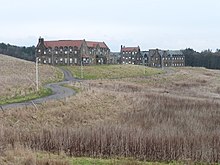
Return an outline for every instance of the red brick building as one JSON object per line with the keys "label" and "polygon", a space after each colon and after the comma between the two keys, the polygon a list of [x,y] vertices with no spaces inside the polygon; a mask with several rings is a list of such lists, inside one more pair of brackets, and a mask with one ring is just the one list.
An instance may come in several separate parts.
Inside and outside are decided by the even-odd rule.
{"label": "red brick building", "polygon": [[39,38],[39,41],[36,47],[36,57],[38,57],[39,64],[40,63],[54,65],[79,65],[82,63],[81,62],[86,65],[101,64],[108,64],[109,62],[110,49],[109,48],[104,42],[100,42],[81,40],[64,40],[46,41],[45,42],[43,38]]}

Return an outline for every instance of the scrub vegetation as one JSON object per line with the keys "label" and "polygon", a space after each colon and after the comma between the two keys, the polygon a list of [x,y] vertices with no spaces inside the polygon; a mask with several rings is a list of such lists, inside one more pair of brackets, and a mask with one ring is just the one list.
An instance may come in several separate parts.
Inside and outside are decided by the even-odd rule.
{"label": "scrub vegetation", "polygon": [[[190,68],[167,68],[165,74],[158,74],[150,76],[141,76],[113,79],[107,79],[87,80],[79,82],[74,82],[68,85],[80,89],[76,95],[59,101],[51,101],[37,105],[37,109],[33,107],[29,106],[21,108],[10,109],[0,112],[0,149],[2,153],[7,152],[10,145],[12,151],[22,147],[33,152],[38,151],[60,156],[65,155],[65,159],[56,165],[69,164],[78,161],[78,164],[88,164],[87,161],[98,163],[99,159],[106,161],[116,160],[122,158],[126,160],[132,158],[133,162],[126,164],[143,164],[147,162],[155,162],[179,164],[191,164],[196,163],[200,164],[215,163],[217,164],[220,160],[220,136],[219,132],[220,118],[220,71],[188,67]],[[7,158],[3,154],[2,159]],[[54,158],[53,161],[59,161]]]}

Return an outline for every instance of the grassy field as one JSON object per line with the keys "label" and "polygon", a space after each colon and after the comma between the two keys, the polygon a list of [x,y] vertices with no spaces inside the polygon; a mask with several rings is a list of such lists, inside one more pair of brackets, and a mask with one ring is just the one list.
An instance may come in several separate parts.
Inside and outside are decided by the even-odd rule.
{"label": "grassy field", "polygon": [[[50,93],[48,90],[44,89],[43,88],[40,92],[36,93],[35,76],[35,63],[26,61],[11,57],[3,55],[0,55],[0,68],[1,72],[0,77],[0,104],[3,104],[9,102],[19,102],[23,99],[37,98],[37,97]],[[44,66],[39,66],[39,74],[40,88],[44,84],[49,82],[61,80],[62,78],[62,73],[56,68],[49,66]]]}
{"label": "grassy field", "polygon": [[95,158],[77,157],[79,158],[73,157],[69,157],[64,154],[66,153],[62,153],[59,155],[53,154],[45,152],[33,152],[32,150],[23,148],[22,147],[18,147],[14,149],[9,149],[5,151],[0,156],[0,164],[3,165],[15,164],[18,165],[48,165],[46,164],[53,165],[168,165],[166,164],[173,165],[184,165],[184,162],[173,162],[169,163],[149,162],[135,160],[131,158],[123,158],[107,159]]}
{"label": "grassy field", "polygon": [[160,69],[151,68],[138,65],[97,65],[93,66],[83,66],[82,73],[81,71],[81,67],[79,66],[64,67],[71,71],[74,76],[78,78],[89,79],[114,79],[132,77],[139,77],[148,76],[156,74],[160,74],[164,72]]}
{"label": "grassy field", "polygon": [[[51,101],[38,105],[38,111],[33,107],[29,107],[10,109],[4,112],[0,112],[0,150],[7,150],[7,146],[12,146],[13,149],[17,145],[24,146],[36,151],[44,151],[53,154],[63,154],[74,163],[83,164],[102,161],[109,162],[113,161],[115,157],[125,158],[130,158],[141,161],[137,163],[156,162],[177,162],[196,163],[201,164],[200,162],[213,164],[220,162],[220,109],[220,71],[216,70],[210,70],[203,68],[195,68],[188,67],[184,68],[168,68],[166,74],[158,74],[150,76],[142,76],[112,79],[85,80],[81,82],[76,82],[68,85],[81,90],[75,96],[57,101]],[[103,158],[101,159],[88,159],[90,158]],[[56,164],[62,165],[62,162]]]}

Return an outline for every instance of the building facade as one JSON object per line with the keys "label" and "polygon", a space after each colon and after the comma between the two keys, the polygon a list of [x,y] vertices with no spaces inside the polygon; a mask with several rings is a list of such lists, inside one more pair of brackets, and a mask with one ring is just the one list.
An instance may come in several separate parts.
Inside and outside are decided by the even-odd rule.
{"label": "building facade", "polygon": [[129,47],[121,46],[120,57],[120,63],[122,64],[126,64],[143,65],[151,67],[178,67],[185,66],[185,57],[182,52],[183,51],[177,50],[165,50],[155,49],[151,49],[148,51],[141,51],[139,46],[137,47]]}
{"label": "building facade", "polygon": [[144,65],[151,67],[180,67],[185,66],[185,57],[181,51],[179,50],[163,50],[155,49],[151,49],[148,51],[143,51],[142,54],[144,61]]}
{"label": "building facade", "polygon": [[110,63],[109,62],[110,50],[108,46],[103,42],[99,42],[82,40],[64,40],[48,41],[44,41],[44,39],[39,37],[39,41],[36,47],[36,57],[38,58],[38,62],[43,64],[58,65],[79,65],[82,63],[85,65],[106,64]]}
{"label": "building facade", "polygon": [[120,60],[122,64],[131,64],[138,65],[142,64],[142,56],[139,45],[138,47],[126,47],[121,45],[120,58],[122,60]]}

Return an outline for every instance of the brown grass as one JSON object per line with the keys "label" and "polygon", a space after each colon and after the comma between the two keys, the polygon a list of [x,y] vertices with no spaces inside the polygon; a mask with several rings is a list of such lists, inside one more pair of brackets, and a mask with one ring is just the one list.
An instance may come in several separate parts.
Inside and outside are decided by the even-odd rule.
{"label": "brown grass", "polygon": [[217,92],[219,87],[219,71],[207,70],[202,68],[196,69],[187,68],[177,69],[173,73],[145,78],[134,78],[115,80],[99,80],[87,81],[71,84],[82,89],[76,96],[68,98],[64,100],[55,102],[48,102],[42,105],[38,105],[38,111],[31,107],[8,110],[0,113],[0,135],[1,139],[0,143],[3,149],[9,144],[14,147],[17,144],[36,150],[41,150],[59,154],[64,152],[68,155],[73,156],[100,157],[104,158],[115,157],[133,157],[141,160],[158,161],[186,161],[207,162],[212,163],[220,161],[220,136],[219,132],[220,118],[220,105],[219,96]]}
{"label": "brown grass", "polygon": [[[34,92],[36,88],[35,79],[35,63],[19,59],[4,55],[0,55],[0,68],[1,72],[0,77],[0,93],[1,99],[7,98],[11,98],[17,96],[26,95]],[[58,74],[59,71],[55,68],[50,66],[42,65],[44,66],[39,66],[39,73],[40,86],[45,83],[49,81],[54,81],[59,79]]]}

